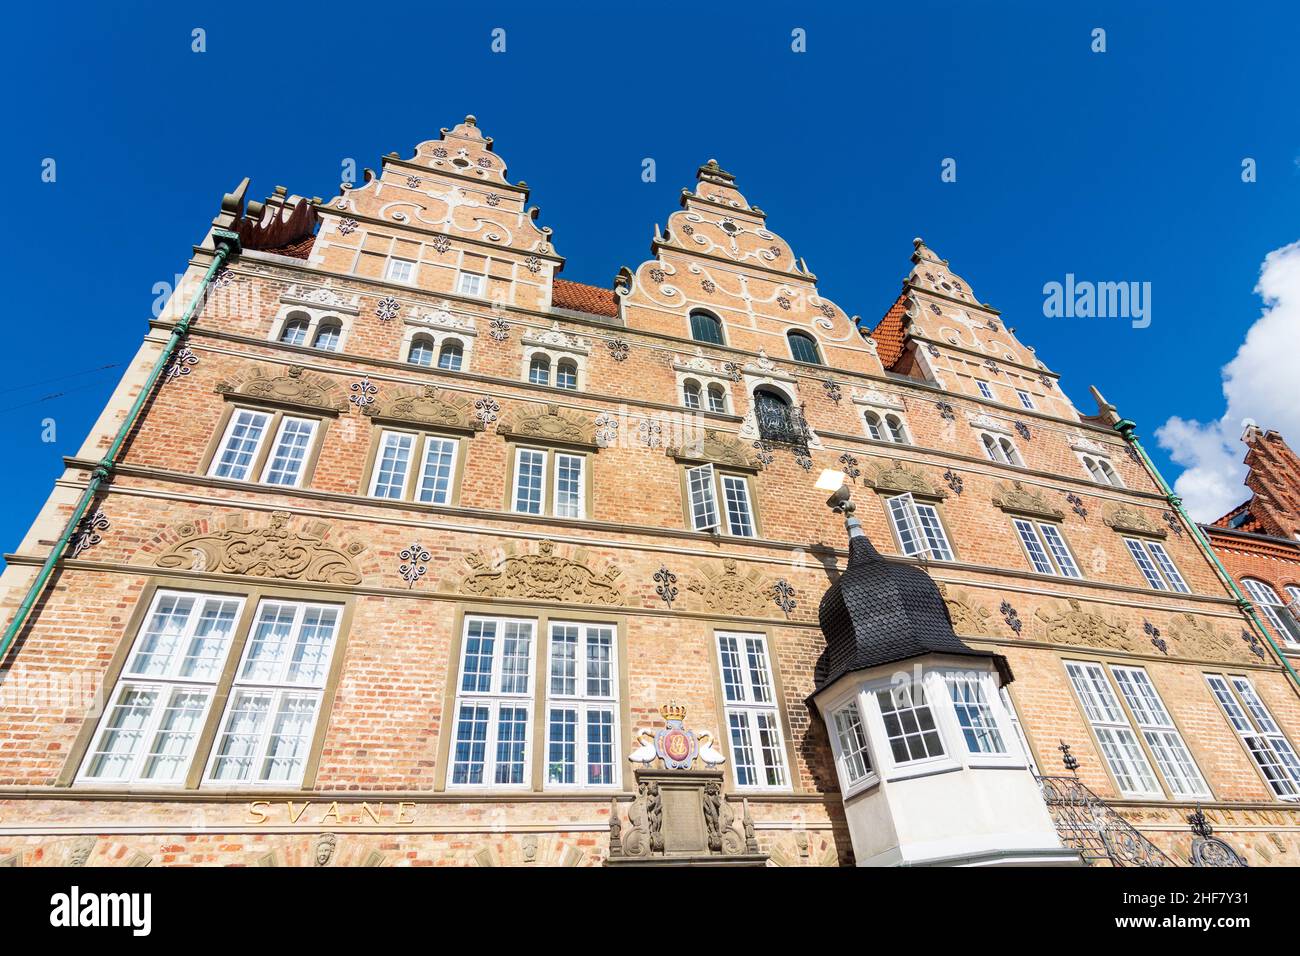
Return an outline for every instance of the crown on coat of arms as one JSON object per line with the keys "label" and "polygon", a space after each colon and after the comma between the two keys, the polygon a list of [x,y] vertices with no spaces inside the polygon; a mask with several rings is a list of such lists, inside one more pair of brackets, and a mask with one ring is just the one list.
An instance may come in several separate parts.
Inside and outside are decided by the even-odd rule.
{"label": "crown on coat of arms", "polygon": [[674,702],[670,702],[661,708],[661,714],[666,721],[684,721],[687,711],[685,706]]}

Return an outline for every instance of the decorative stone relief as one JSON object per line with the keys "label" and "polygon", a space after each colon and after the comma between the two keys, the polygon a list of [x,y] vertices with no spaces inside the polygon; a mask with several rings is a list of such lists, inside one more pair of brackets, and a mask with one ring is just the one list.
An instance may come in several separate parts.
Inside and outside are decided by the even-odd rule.
{"label": "decorative stone relief", "polygon": [[478,399],[474,403],[474,414],[480,425],[484,427],[497,420],[500,410],[500,404],[491,396]]}
{"label": "decorative stone relief", "polygon": [[376,316],[383,321],[388,321],[396,318],[401,312],[401,306],[396,299],[391,296],[386,296],[378,300],[375,310]]}
{"label": "decorative stone relief", "polygon": [[277,374],[279,370],[260,367],[254,368],[247,378],[237,384],[226,381],[220,382],[215,389],[218,394],[242,396],[337,412],[346,406],[344,402],[334,397],[338,384],[316,376],[306,374],[302,366],[289,366],[286,372]]}
{"label": "decorative stone relief", "polygon": [[706,573],[688,583],[687,590],[699,596],[701,604],[705,610],[733,616],[754,617],[768,617],[768,604],[772,591],[770,587],[765,587],[762,577],[753,570],[740,571],[735,559],[723,559],[721,573]]}
{"label": "decorative stone relief", "polygon": [[590,350],[590,341],[565,332],[561,328],[559,322],[555,321],[550,329],[524,335],[521,339],[522,344],[558,348],[566,351],[587,355]]}
{"label": "decorative stone relief", "polygon": [[337,845],[337,836],[332,833],[323,833],[317,838],[314,849],[314,861],[316,866],[321,867],[328,865],[334,856]]}
{"label": "decorative stone relief", "polygon": [[85,867],[96,844],[96,838],[88,835],[76,839],[69,846],[66,866],[73,867]]}
{"label": "decorative stone relief", "polygon": [[398,421],[417,425],[441,427],[457,430],[472,431],[482,430],[486,424],[477,416],[475,405],[467,398],[453,392],[444,392],[435,386],[429,385],[418,391],[399,391],[387,394],[383,400],[374,400],[362,409],[364,414],[373,418]]}
{"label": "decorative stone relief", "polygon": [[901,461],[879,466],[874,475],[863,480],[870,486],[878,491],[919,494],[934,498],[944,498],[947,494],[939,490],[922,474],[910,468]]}
{"label": "decorative stone relief", "polygon": [[869,388],[861,391],[854,391],[853,401],[858,404],[880,408],[887,408],[902,412],[905,407],[902,399],[895,395],[873,388]]}
{"label": "decorative stone relief", "polygon": [[984,413],[968,415],[969,424],[976,429],[1009,435],[1012,433],[1012,428],[1005,422]]}
{"label": "decorative stone relief", "polygon": [[242,527],[242,516],[236,518],[226,530],[203,533],[197,524],[187,522],[177,527],[175,532],[182,538],[155,560],[156,567],[356,586],[363,580],[353,560],[365,549],[359,542],[351,542],[341,549],[327,545],[323,537],[328,525],[313,521],[298,532],[288,527],[291,516],[288,512],[275,511],[266,527],[249,529]]}
{"label": "decorative stone relief", "polygon": [[498,433],[508,436],[514,436],[529,439],[597,447],[594,421],[573,411],[561,408],[554,403],[543,406],[531,406],[517,413],[509,422],[498,425]]}
{"label": "decorative stone relief", "polygon": [[1040,492],[1027,490],[1020,481],[1016,479],[1010,488],[1000,486],[998,494],[993,497],[993,504],[1004,511],[1024,514],[1056,520],[1063,518],[1063,512],[1049,504]]}
{"label": "decorative stone relief", "polygon": [[624,361],[628,358],[630,350],[629,344],[625,341],[621,339],[612,339],[607,342],[608,348],[614,361],[620,363]]}
{"label": "decorative stone relief", "polygon": [[539,542],[537,553],[510,554],[494,559],[479,553],[468,555],[465,560],[472,570],[454,588],[461,594],[489,597],[501,597],[623,607],[625,599],[617,580],[621,572],[611,564],[599,575],[584,563],[585,552],[578,550],[572,559],[555,555],[555,544],[547,539]]}
{"label": "decorative stone relief", "polygon": [[624,854],[631,856],[646,857],[663,851],[662,819],[663,813],[659,784],[654,781],[640,781],[636,797],[629,811],[630,828],[622,840]]}
{"label": "decorative stone relief", "polygon": [[1120,623],[1107,619],[1101,615],[1083,610],[1080,601],[1070,598],[1067,608],[1052,614],[1041,608],[1035,611],[1035,617],[1045,625],[1047,639],[1053,643],[1119,650],[1132,650],[1131,644],[1125,629]]}
{"label": "decorative stone relief", "polygon": [[1202,621],[1192,614],[1184,612],[1175,615],[1170,626],[1170,635],[1174,640],[1177,650],[1189,656],[1211,659],[1239,659],[1241,646],[1227,634]]}
{"label": "decorative stone relief", "polygon": [[726,466],[757,471],[761,464],[745,450],[745,445],[737,439],[711,429],[704,429],[703,434],[681,445],[667,448],[666,452],[669,456],[680,460],[710,462]]}
{"label": "decorative stone relief", "polygon": [[950,593],[946,583],[939,583],[938,588],[947,608],[954,631],[959,634],[974,635],[982,635],[988,632],[988,620],[993,616],[988,608],[975,606],[964,592],[954,591]]}
{"label": "decorative stone relief", "polygon": [[1118,532],[1127,532],[1161,538],[1167,537],[1167,531],[1145,516],[1142,512],[1124,505],[1118,505],[1104,519],[1104,523],[1109,527]]}

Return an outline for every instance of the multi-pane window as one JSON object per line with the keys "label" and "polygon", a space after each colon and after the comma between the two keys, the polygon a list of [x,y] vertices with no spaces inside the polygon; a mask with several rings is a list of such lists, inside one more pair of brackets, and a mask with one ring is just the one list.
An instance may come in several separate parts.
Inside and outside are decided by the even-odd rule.
{"label": "multi-pane window", "polygon": [[1173,563],[1162,543],[1154,541],[1146,541],[1133,538],[1124,538],[1125,544],[1147,583],[1152,589],[1173,591],[1180,593],[1190,593],[1190,589]]}
{"label": "multi-pane window", "polygon": [[381,434],[371,479],[370,496],[395,500],[412,500],[422,503],[445,505],[451,503],[458,441],[451,438],[400,431],[384,430]]}
{"label": "multi-pane window", "polygon": [[233,683],[208,766],[207,779],[214,783],[271,783],[297,785],[302,779],[338,634],[341,612],[339,606],[265,600],[260,607]]}
{"label": "multi-pane window", "polygon": [[463,364],[463,347],[461,342],[455,339],[447,339],[441,345],[438,356],[438,367],[443,370],[454,371],[461,371]]}
{"label": "multi-pane window", "polygon": [[814,339],[806,334],[798,331],[789,331],[787,337],[792,357],[797,361],[812,364],[821,364],[821,359],[818,347]]}
{"label": "multi-pane window", "polygon": [[884,726],[886,741],[896,766],[941,756],[945,751],[923,686],[919,683],[897,685],[875,691],[875,695]]}
{"label": "multi-pane window", "polygon": [[953,561],[953,554],[936,507],[932,504],[915,501],[911,493],[886,498],[886,506],[902,553],[909,556],[924,556],[937,560]]}
{"label": "multi-pane window", "polygon": [[280,341],[285,344],[296,345],[302,345],[306,343],[310,322],[304,318],[292,318],[285,323],[281,332]]}
{"label": "multi-pane window", "polygon": [[[296,487],[302,483],[318,421],[244,408],[234,408],[208,473],[214,477],[248,481],[255,478],[266,483]],[[273,436],[267,448],[268,436]]]}
{"label": "multi-pane window", "polygon": [[1162,798],[1163,793],[1127,716],[1121,706],[1100,663],[1066,661],[1065,668],[1109,767],[1122,794],[1127,797]]}
{"label": "multi-pane window", "polygon": [[1080,456],[1081,460],[1092,479],[1101,484],[1105,484],[1117,487],[1123,487],[1123,483],[1109,460],[1103,457],[1085,454]]}
{"label": "multi-pane window", "polygon": [[688,380],[683,383],[683,403],[687,409],[701,409],[702,405],[702,392],[699,384],[692,380]]}
{"label": "multi-pane window", "polygon": [[341,325],[330,323],[322,323],[318,329],[313,344],[315,348],[328,351],[336,351],[340,348],[342,330]]}
{"label": "multi-pane window", "polygon": [[976,379],[976,382],[980,393],[983,398],[991,400],[995,398],[990,385],[988,381]]}
{"label": "multi-pane window", "polygon": [[579,454],[533,448],[518,448],[515,454],[514,478],[511,498],[513,511],[520,513],[539,515],[550,513],[557,517],[582,518],[586,516],[586,456]]}
{"label": "multi-pane window", "polygon": [[603,624],[551,623],[550,638],[547,704],[546,782],[548,786],[615,786],[618,782],[616,697],[618,680],[617,676],[615,627]]}
{"label": "multi-pane window", "polygon": [[1205,674],[1211,690],[1234,729],[1275,795],[1284,800],[1300,800],[1300,760],[1291,744],[1256,693],[1249,680],[1242,676],[1227,676],[1216,674]]}
{"label": "multi-pane window", "polygon": [[83,779],[107,782],[145,782],[157,784],[183,784],[190,765],[230,647],[243,601],[238,598],[158,590],[95,734],[80,772]]}
{"label": "multi-pane window", "polygon": [[535,644],[535,621],[475,616],[466,618],[456,702],[449,786],[524,787],[528,781],[530,752],[529,745],[533,694],[532,679]]}
{"label": "multi-pane window", "polygon": [[578,386],[578,368],[576,362],[570,359],[562,359],[557,362],[555,387],[571,390],[576,390]]}
{"label": "multi-pane window", "polygon": [[981,441],[987,456],[994,462],[1015,466],[1023,467],[1024,463],[1014,443],[1007,436],[995,436],[984,432],[981,436]]}
{"label": "multi-pane window", "polygon": [[428,367],[433,364],[434,352],[434,342],[429,336],[417,335],[412,339],[409,349],[407,359],[410,364]]}
{"label": "multi-pane window", "polygon": [[887,413],[883,415],[869,409],[864,416],[869,436],[875,440],[905,444],[908,440],[906,431],[900,416],[892,413]]}
{"label": "multi-pane window", "polygon": [[459,294],[468,296],[481,297],[483,293],[485,280],[483,275],[467,272],[461,272],[458,278],[457,290]]}
{"label": "multi-pane window", "polygon": [[1141,668],[1112,666],[1111,672],[1160,771],[1173,795],[1180,798],[1209,798],[1211,794],[1198,768],[1146,671]]}
{"label": "multi-pane window", "polygon": [[755,537],[756,531],[748,481],[743,475],[720,472],[711,463],[686,469],[686,489],[692,530],[711,531],[745,537]]}
{"label": "multi-pane window", "polygon": [[685,379],[682,385],[682,392],[683,404],[687,409],[703,409],[707,401],[707,410],[712,413],[725,414],[727,410],[725,389],[717,383],[710,383],[706,389],[702,388],[699,382],[693,379]]}
{"label": "multi-pane window", "polygon": [[838,743],[841,771],[845,783],[850,786],[864,780],[872,771],[866,733],[856,701],[851,703],[831,713],[832,728]]}
{"label": "multi-pane window", "polygon": [[545,354],[537,354],[532,357],[529,364],[528,378],[529,384],[540,385],[550,385],[550,360]]}
{"label": "multi-pane window", "polygon": [[722,386],[715,383],[709,385],[706,391],[708,404],[708,410],[713,413],[721,414],[725,414],[727,410],[726,395]]}
{"label": "multi-pane window", "polygon": [[389,258],[385,278],[390,281],[408,284],[412,282],[416,265],[411,261],[393,258]]}
{"label": "multi-pane window", "polygon": [[1017,396],[1023,408],[1031,410],[1035,408],[1035,406],[1031,396],[1027,391],[1020,389],[1016,389]]}
{"label": "multi-pane window", "polygon": [[1009,751],[985,691],[984,681],[980,677],[954,674],[945,676],[959,727],[970,754],[1006,755]]}
{"label": "multi-pane window", "polygon": [[1242,582],[1253,602],[1269,623],[1276,634],[1288,645],[1300,645],[1300,624],[1281,600],[1273,588],[1264,582],[1255,579],[1243,578]]}
{"label": "multi-pane window", "polygon": [[1080,578],[1081,573],[1058,527],[1053,524],[1016,518],[1013,523],[1034,569],[1038,573]]}
{"label": "multi-pane window", "polygon": [[689,318],[692,338],[698,341],[714,344],[723,344],[722,324],[718,318],[708,313],[700,311],[696,311],[691,313]]}
{"label": "multi-pane window", "polygon": [[725,702],[725,712],[731,748],[732,765],[738,788],[786,789],[789,785],[774,682],[765,637],[760,634],[719,632],[717,636],[721,676]]}

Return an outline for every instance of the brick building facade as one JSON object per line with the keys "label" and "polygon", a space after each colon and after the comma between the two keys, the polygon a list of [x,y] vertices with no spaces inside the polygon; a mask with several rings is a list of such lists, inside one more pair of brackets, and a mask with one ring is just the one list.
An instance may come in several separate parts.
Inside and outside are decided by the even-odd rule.
{"label": "brick building facade", "polygon": [[[1289,741],[1300,737],[1300,699],[1279,661],[1257,635],[1108,406],[1080,414],[1045,363],[919,238],[902,291],[872,324],[818,293],[817,278],[713,160],[652,239],[651,257],[603,289],[566,281],[553,237],[472,117],[327,202],[276,193],[263,204],[229,193],[175,293],[0,581],[8,618],[24,597],[139,394],[148,398],[124,449],[7,655],[0,707],[0,863],[479,865],[604,863],[614,833],[637,830],[633,757],[674,701],[721,767],[728,805],[761,854],[779,865],[845,865],[856,861],[845,805],[864,768],[888,780],[906,761],[880,737],[856,751],[852,727],[829,729],[810,702],[825,644],[816,609],[849,555],[843,526],[814,485],[825,469],[843,473],[865,535],[888,557],[924,568],[940,587],[955,631],[970,647],[1004,657],[1014,680],[935,718],[955,762],[972,719],[993,725],[1003,774],[1060,774],[1063,740],[1081,763],[1077,777],[1177,863],[1189,860],[1195,805],[1252,865],[1300,861],[1300,816],[1284,799],[1300,789]],[[229,234],[239,247],[216,271],[187,336],[153,386],[148,376]],[[1265,746],[1234,722],[1243,706],[1272,716]],[[883,696],[861,720],[892,736]]]}

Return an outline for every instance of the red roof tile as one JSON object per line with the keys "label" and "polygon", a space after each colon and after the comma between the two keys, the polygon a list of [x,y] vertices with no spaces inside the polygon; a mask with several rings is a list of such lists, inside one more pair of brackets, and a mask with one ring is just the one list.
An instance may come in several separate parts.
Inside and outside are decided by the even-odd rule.
{"label": "red roof tile", "polygon": [[618,318],[618,306],[613,290],[557,278],[553,280],[552,306],[597,315]]}
{"label": "red roof tile", "polygon": [[884,369],[889,370],[898,362],[904,351],[905,336],[904,327],[904,316],[906,312],[906,294],[901,294],[870,334],[877,344],[877,353]]}

